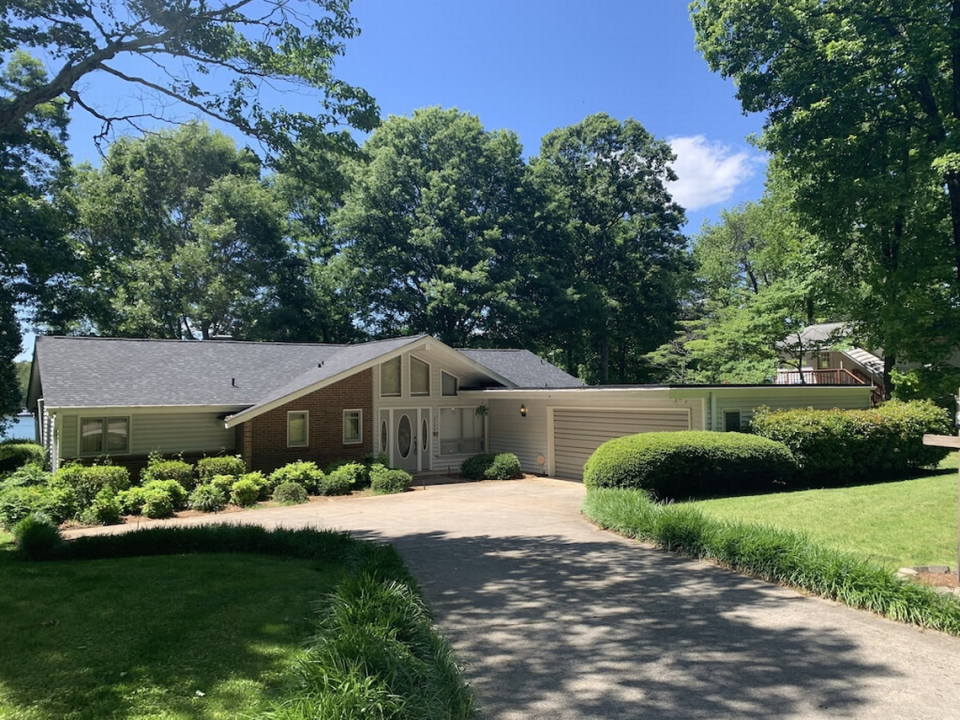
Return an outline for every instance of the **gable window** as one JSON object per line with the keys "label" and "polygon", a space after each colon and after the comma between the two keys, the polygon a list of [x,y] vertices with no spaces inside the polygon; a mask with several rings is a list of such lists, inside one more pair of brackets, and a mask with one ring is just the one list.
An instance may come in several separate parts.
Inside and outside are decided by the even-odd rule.
{"label": "gable window", "polygon": [[445,372],[441,372],[442,386],[442,396],[457,396],[458,392],[458,380],[456,377]]}
{"label": "gable window", "polygon": [[362,442],[362,410],[357,409],[343,411],[343,444],[358,444]]}
{"label": "gable window", "polygon": [[80,423],[80,455],[115,454],[125,454],[129,452],[129,417],[109,417],[107,418],[81,418]]}
{"label": "gable window", "polygon": [[397,357],[381,364],[380,369],[380,393],[382,397],[401,396],[401,358]]}
{"label": "gable window", "polygon": [[410,361],[410,392],[411,396],[430,396],[430,366],[426,363],[411,356]]}
{"label": "gable window", "polygon": [[287,447],[306,447],[309,443],[309,411],[289,411],[287,414]]}
{"label": "gable window", "polygon": [[739,410],[728,410],[724,412],[724,432],[737,432],[741,431],[741,414]]}

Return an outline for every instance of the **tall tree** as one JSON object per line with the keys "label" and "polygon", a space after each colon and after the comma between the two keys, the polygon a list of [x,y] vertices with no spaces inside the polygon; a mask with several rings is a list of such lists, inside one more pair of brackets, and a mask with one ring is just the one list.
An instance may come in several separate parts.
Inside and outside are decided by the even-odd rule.
{"label": "tall tree", "polygon": [[829,252],[823,256],[855,292],[852,317],[870,344],[885,348],[888,394],[891,387],[889,372],[899,358],[934,362],[960,343],[956,314],[960,295],[960,150],[954,129],[960,121],[960,1],[903,0],[879,4],[862,0],[696,0],[691,6],[698,44],[711,68],[736,80],[738,97],[746,111],[768,113],[763,142],[797,183],[796,208]]}
{"label": "tall tree", "polygon": [[237,150],[231,138],[195,123],[137,140],[122,140],[111,145],[101,169],[81,169],[76,194],[78,223],[77,254],[84,259],[83,275],[76,284],[83,289],[81,317],[94,332],[126,336],[182,338],[207,338],[224,333],[239,337],[284,334],[279,328],[264,329],[288,283],[296,287],[305,270],[288,249],[286,209],[259,179],[260,163],[250,150]]}
{"label": "tall tree", "polygon": [[[15,122],[0,129],[0,420],[21,408],[13,363],[21,348],[17,319],[17,308],[47,297],[48,286],[55,283],[57,273],[69,263],[70,254],[65,241],[65,219],[49,199],[69,176],[70,162],[65,147],[68,118],[62,101],[53,100],[35,105]],[[14,50],[0,72],[0,104],[19,94],[27,93],[47,82],[41,63],[20,50]]]}
{"label": "tall tree", "polygon": [[539,241],[533,271],[543,299],[555,315],[548,328],[562,352],[567,370],[603,382],[635,382],[641,370],[634,360],[671,337],[679,314],[679,298],[687,267],[684,239],[679,230],[684,211],[670,199],[665,183],[676,178],[669,165],[674,158],[668,144],[651,136],[637,120],[618,121],[604,114],[596,114],[573,126],[556,130],[543,138],[539,156],[531,160],[532,182],[547,203],[541,214],[536,236]]}
{"label": "tall tree", "polygon": [[504,316],[511,314],[518,280],[516,257],[521,243],[526,214],[520,212],[524,169],[518,137],[510,131],[485,131],[477,117],[455,110],[436,107],[418,110],[408,117],[391,117],[380,126],[363,147],[370,162],[355,163],[349,172],[351,185],[333,222],[349,266],[359,269],[353,287],[362,326],[376,333],[427,332],[454,346],[489,341]]}
{"label": "tall tree", "polygon": [[[325,135],[326,128],[345,123],[369,131],[377,122],[376,105],[365,92],[333,77],[334,60],[343,52],[343,39],[353,38],[359,31],[349,12],[349,0],[93,0],[37,0],[30,2],[4,0],[0,2],[0,54],[20,48],[50,59],[52,77],[0,100],[0,132],[17,125],[36,107],[62,97],[102,121],[101,137],[107,137],[118,121],[143,130],[161,121],[180,121],[166,114],[178,105],[232,125],[274,149],[291,149],[293,138],[327,144],[352,142],[347,134]],[[145,99],[142,108],[125,114],[89,98],[84,81],[95,75],[129,86]],[[318,91],[318,107],[308,112],[290,112],[261,97],[261,89],[300,90],[305,87]]]}

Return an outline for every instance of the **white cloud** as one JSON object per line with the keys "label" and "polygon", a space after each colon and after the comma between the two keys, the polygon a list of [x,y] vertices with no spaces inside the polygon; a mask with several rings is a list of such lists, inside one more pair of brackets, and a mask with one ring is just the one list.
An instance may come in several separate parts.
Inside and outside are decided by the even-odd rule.
{"label": "white cloud", "polygon": [[675,202],[689,210],[694,211],[723,202],[731,198],[739,185],[755,174],[757,166],[765,162],[764,156],[754,151],[738,150],[720,142],[712,142],[702,135],[669,138],[668,141],[677,157],[672,166],[679,180],[668,185]]}

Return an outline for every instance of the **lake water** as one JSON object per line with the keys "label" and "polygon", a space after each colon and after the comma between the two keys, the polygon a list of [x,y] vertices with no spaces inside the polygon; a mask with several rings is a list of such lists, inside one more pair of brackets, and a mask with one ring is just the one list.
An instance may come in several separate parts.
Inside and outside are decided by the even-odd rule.
{"label": "lake water", "polygon": [[18,417],[14,418],[14,424],[2,437],[23,439],[35,441],[35,424],[34,419],[31,415],[30,417]]}

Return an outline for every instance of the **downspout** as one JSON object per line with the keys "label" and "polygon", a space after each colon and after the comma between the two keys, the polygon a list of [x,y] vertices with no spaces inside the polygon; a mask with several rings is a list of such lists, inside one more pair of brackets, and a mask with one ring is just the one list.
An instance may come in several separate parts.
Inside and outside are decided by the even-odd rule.
{"label": "downspout", "polygon": [[709,394],[710,404],[710,419],[711,421],[710,430],[716,432],[717,431],[717,400],[715,392],[711,390]]}

